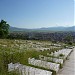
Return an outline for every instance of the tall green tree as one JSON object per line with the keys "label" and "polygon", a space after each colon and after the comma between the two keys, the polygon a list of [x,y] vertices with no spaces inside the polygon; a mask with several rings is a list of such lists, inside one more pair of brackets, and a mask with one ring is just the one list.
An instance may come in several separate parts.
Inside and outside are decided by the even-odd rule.
{"label": "tall green tree", "polygon": [[9,30],[9,24],[7,24],[7,22],[3,20],[1,20],[0,25],[0,38],[4,38],[8,36]]}

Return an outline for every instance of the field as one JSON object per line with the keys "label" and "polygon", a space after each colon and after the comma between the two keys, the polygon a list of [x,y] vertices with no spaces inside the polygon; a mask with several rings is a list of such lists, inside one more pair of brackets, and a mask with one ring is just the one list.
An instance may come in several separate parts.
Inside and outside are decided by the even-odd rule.
{"label": "field", "polygon": [[[51,54],[49,53],[54,52],[64,48],[64,47],[67,45],[62,43],[56,44],[55,44],[49,41],[42,41],[28,40],[14,40],[4,39],[0,39],[0,75],[17,75],[17,73],[13,72],[8,72],[8,64],[12,62],[12,63],[16,63],[19,62],[21,64],[29,66],[41,68],[40,67],[28,64],[28,58],[32,58],[39,59],[39,55],[42,55],[47,56],[47,53]],[[63,56],[62,53],[61,56]],[[42,69],[46,69],[44,68],[42,68]],[[46,70],[48,70],[47,68]]]}

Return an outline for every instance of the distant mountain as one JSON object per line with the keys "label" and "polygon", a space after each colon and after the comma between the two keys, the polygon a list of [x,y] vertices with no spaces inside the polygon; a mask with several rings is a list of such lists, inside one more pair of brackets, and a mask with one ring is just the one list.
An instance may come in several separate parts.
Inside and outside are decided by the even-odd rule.
{"label": "distant mountain", "polygon": [[75,31],[75,26],[69,27],[64,27],[58,26],[60,27],[51,27],[45,28],[41,28],[41,30],[45,30],[56,31]]}
{"label": "distant mountain", "polygon": [[10,25],[9,31],[25,31],[29,29],[22,28],[12,27],[11,27]]}
{"label": "distant mountain", "polygon": [[60,27],[54,27],[42,28],[32,29],[20,28],[14,27],[10,27],[10,31],[21,31],[32,32],[30,31],[37,32],[44,32],[57,31],[75,31],[75,26],[69,27],[64,27],[58,26]]}

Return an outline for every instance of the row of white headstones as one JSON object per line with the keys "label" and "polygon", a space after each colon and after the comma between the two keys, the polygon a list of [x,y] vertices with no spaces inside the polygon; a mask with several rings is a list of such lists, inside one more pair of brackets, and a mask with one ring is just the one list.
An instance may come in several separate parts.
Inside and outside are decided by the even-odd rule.
{"label": "row of white headstones", "polygon": [[54,71],[58,72],[60,65],[61,64],[58,64],[50,62],[39,60],[38,60],[34,58],[29,58],[28,61],[28,63],[35,66],[42,67],[46,69],[54,70]]}
{"label": "row of white headstones", "polygon": [[[53,51],[51,54],[47,53],[48,56],[52,56],[61,58],[62,59],[66,59],[67,57],[73,49],[64,49],[57,51],[56,53],[56,50],[53,54]],[[58,55],[63,54],[64,56],[65,57],[61,57]]]}
{"label": "row of white headstones", "polygon": [[11,63],[9,64],[8,65],[8,71],[10,72],[16,70],[18,70],[19,74],[22,75],[52,75],[52,72],[50,71],[40,69],[29,66],[23,65],[19,63],[14,63],[16,64]]}
{"label": "row of white headstones", "polygon": [[[56,57],[60,55],[62,53],[64,56],[64,58],[59,59],[61,58],[53,58],[53,60],[55,63],[47,61],[47,59],[49,59],[49,57],[43,56],[44,58],[46,59],[41,59],[42,56],[41,55],[39,55],[39,59],[32,58],[28,58],[28,64],[32,65],[37,66],[40,68],[40,67],[51,70],[55,71],[57,74],[58,70],[59,72],[60,66],[61,63],[62,65],[65,58],[66,60],[66,58],[70,53],[72,50],[73,49],[63,49],[61,50],[57,51],[59,52],[54,51],[56,52],[50,54],[48,53],[46,54],[50,56],[52,55]],[[14,63],[10,63],[9,65],[8,63],[8,71],[10,72],[11,71],[18,70],[19,71],[21,75],[52,75],[52,72],[50,71],[40,69],[28,66],[17,63],[13,64]],[[50,57],[50,58],[51,59],[53,57]],[[60,64],[58,64],[59,62]]]}
{"label": "row of white headstones", "polygon": [[51,61],[55,63],[58,63],[62,65],[64,63],[63,59],[53,57],[47,56],[39,55],[39,59],[42,60],[47,61]]}
{"label": "row of white headstones", "polygon": [[[34,58],[30,58],[28,59],[28,63],[32,65],[42,67],[48,69],[53,70],[57,72],[58,72],[58,71],[60,67],[60,65],[61,63],[62,65],[65,58],[66,60],[66,58],[70,53],[72,50],[73,49],[61,49],[63,50],[59,50],[57,53],[56,50],[53,54],[54,56],[58,56],[62,53],[64,55],[63,59],[55,58],[53,58],[53,60],[55,63],[49,62],[47,62],[47,60],[48,58],[49,60],[49,57],[45,57],[44,55],[44,58],[46,59],[42,60],[38,60]],[[42,56],[38,57],[41,59],[40,57]],[[60,64],[56,64],[59,63],[60,63]],[[46,61],[43,61],[45,60],[46,60]]]}

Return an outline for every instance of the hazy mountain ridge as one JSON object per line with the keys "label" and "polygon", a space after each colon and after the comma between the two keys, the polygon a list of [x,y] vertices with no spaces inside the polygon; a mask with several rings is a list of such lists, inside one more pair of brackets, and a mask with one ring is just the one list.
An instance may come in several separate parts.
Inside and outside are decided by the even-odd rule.
{"label": "hazy mountain ridge", "polygon": [[51,31],[75,31],[75,26],[68,27],[64,27],[58,26],[60,27],[54,27],[42,28],[31,29],[23,28],[12,27],[11,26],[9,30],[12,31],[24,31],[28,32],[32,31],[36,31],[39,32],[37,31],[42,32],[48,31],[46,32]]}

